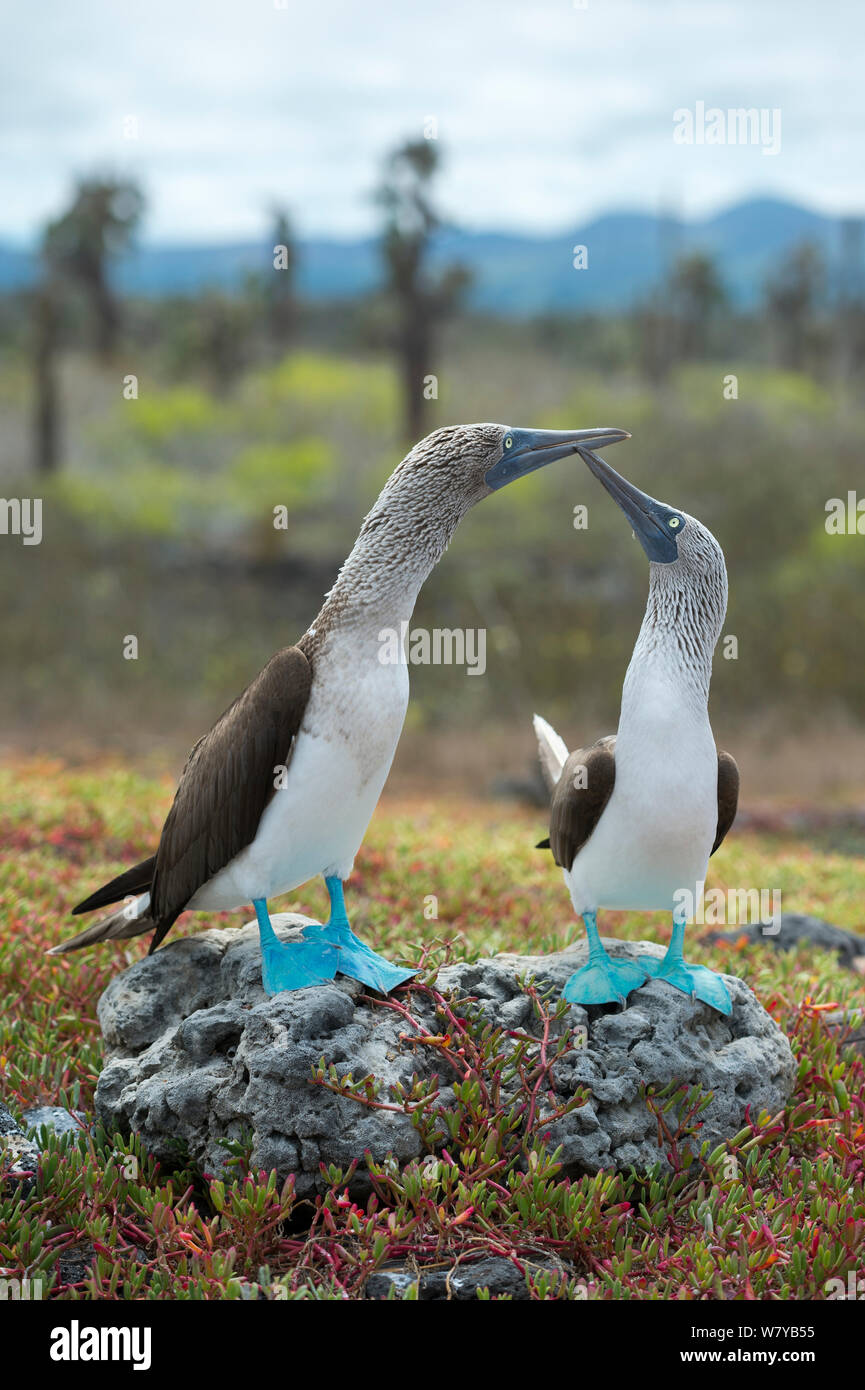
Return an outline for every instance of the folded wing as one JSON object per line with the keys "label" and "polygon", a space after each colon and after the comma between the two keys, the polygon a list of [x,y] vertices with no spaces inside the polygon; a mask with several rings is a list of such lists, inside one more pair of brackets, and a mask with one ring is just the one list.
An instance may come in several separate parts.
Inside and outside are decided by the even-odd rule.
{"label": "folded wing", "polygon": [[100,940],[155,931],[150,950],[155,949],[194,894],[254,840],[263,813],[275,791],[279,767],[287,767],[309,698],[313,674],[306,656],[298,646],[280,650],[189,753],[155,856],[121,875],[75,908],[82,913],[116,901],[128,893],[140,893],[142,897],[54,949],[64,952]]}

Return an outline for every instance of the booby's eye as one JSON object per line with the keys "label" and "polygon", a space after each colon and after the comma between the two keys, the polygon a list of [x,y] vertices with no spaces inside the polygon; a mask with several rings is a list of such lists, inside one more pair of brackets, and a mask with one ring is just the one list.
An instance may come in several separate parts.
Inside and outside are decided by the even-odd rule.
{"label": "booby's eye", "polygon": [[505,449],[511,449],[513,442],[512,436],[508,435],[504,441],[504,445]]}
{"label": "booby's eye", "polygon": [[681,519],[677,517],[673,517],[669,519],[668,525],[672,529],[676,529],[680,527],[681,523]]}

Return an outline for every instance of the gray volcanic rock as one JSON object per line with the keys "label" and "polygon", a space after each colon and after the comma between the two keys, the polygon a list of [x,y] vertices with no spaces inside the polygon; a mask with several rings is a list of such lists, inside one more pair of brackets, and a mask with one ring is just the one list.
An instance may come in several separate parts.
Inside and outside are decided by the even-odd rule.
{"label": "gray volcanic rock", "polygon": [[9,1110],[0,1101],[0,1139],[6,1136],[23,1135],[23,1130]]}
{"label": "gray volcanic rock", "polygon": [[0,1172],[4,1171],[10,1179],[25,1179],[25,1187],[28,1191],[32,1183],[29,1176],[34,1173],[38,1164],[40,1152],[38,1145],[28,1137],[8,1109],[0,1102]]}
{"label": "gray volcanic rock", "polygon": [[[489,1257],[447,1268],[426,1269],[414,1272],[403,1266],[386,1267],[371,1274],[364,1287],[364,1299],[382,1302],[392,1296],[401,1301],[411,1287],[416,1286],[418,1301],[477,1301],[479,1290],[487,1289],[492,1299],[508,1298],[513,1301],[528,1301],[530,1297],[526,1277],[505,1257]],[[530,1272],[572,1273],[548,1262],[525,1261]]]}
{"label": "gray volcanic rock", "polygon": [[24,1110],[22,1117],[29,1131],[38,1131],[44,1128],[56,1135],[71,1133],[80,1133],[82,1126],[86,1121],[86,1115],[81,1111],[71,1111],[59,1106],[39,1106]]}
{"label": "gray volcanic rock", "polygon": [[784,913],[781,917],[780,928],[776,933],[768,933],[761,923],[751,923],[729,931],[718,931],[707,933],[705,939],[710,942],[725,941],[737,941],[745,937],[756,944],[769,943],[779,950],[791,950],[803,941],[836,953],[840,964],[852,969],[857,968],[857,961],[865,959],[865,938],[816,917],[805,914]]}
{"label": "gray volcanic rock", "polygon": [[[326,985],[268,997],[262,990],[257,926],[211,931],[175,942],[133,965],[112,981],[100,1000],[98,1013],[109,1055],[97,1088],[96,1111],[110,1130],[139,1132],[148,1150],[168,1164],[178,1157],[178,1143],[209,1172],[220,1171],[228,1156],[224,1142],[253,1133],[252,1166],[294,1175],[299,1195],[321,1189],[320,1163],[345,1167],[368,1150],[377,1161],[392,1153],[401,1164],[422,1154],[421,1137],[405,1113],[371,1109],[310,1082],[312,1071],[322,1057],[343,1077],[373,1075],[384,1083],[380,1100],[389,1100],[388,1087],[439,1074],[441,1107],[455,1103],[438,1051],[408,1042],[413,1030],[402,1015],[368,998],[361,985],[344,977]],[[714,1092],[699,1137],[714,1146],[742,1129],[745,1111],[778,1113],[791,1092],[794,1070],[789,1042],[741,980],[727,976],[734,1011],[729,1019],[656,980],[630,995],[627,1008],[571,1006],[563,1026],[572,1031],[570,1046],[553,1070],[559,1103],[585,1085],[591,1092],[590,1102],[549,1126],[551,1147],[562,1144],[564,1172],[572,1176],[634,1165],[642,1171],[667,1160],[657,1145],[657,1126],[640,1093],[641,1083],[661,1087],[678,1080]],[[559,989],[587,957],[583,943],[541,958],[506,955],[442,968],[435,987],[460,1002],[457,1014],[476,1006],[494,1026],[535,1033],[537,1020],[517,977],[533,975],[538,986]],[[432,999],[420,991],[400,992],[422,1031],[435,1033],[440,1026]],[[661,955],[659,944],[606,941],[613,956]],[[284,913],[273,918],[279,937],[289,941],[307,919]]]}
{"label": "gray volcanic rock", "polygon": [[0,1173],[5,1172],[7,1178],[18,1182],[18,1190],[25,1197],[31,1194],[36,1184],[36,1173],[42,1153],[39,1131],[44,1127],[56,1134],[80,1130],[79,1119],[84,1122],[83,1112],[71,1112],[61,1107],[49,1106],[34,1107],[23,1112],[22,1118],[30,1134],[26,1133],[5,1106],[0,1102]]}

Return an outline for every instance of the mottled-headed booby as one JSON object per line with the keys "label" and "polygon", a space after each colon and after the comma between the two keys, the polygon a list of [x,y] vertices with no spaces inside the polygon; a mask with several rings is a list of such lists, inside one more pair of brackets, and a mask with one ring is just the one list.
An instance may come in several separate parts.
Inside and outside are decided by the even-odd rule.
{"label": "mottled-headed booby", "polygon": [[[625,514],[651,563],[647,608],[624,682],[618,732],[571,754],[558,734],[540,716],[534,716],[542,769],[552,794],[549,847],[564,873],[575,910],[585,921],[589,947],[589,961],[567,981],[563,994],[571,1002],[598,1004],[621,1000],[653,975],[729,1015],[732,1002],[721,978],[703,966],[686,964],[683,958],[685,918],[678,905],[701,894],[709,860],[730,829],[736,813],[740,775],[733,757],[717,750],[707,714],[712,658],[726,611],[727,578],[723,552],[713,535],[695,518],[646,496],[587,448],[581,455]],[[662,961],[647,957],[640,962],[611,960],[597,933],[596,912],[600,908],[674,911],[670,946]]]}
{"label": "mottled-headed booby", "polygon": [[[264,987],[271,993],[326,981],[341,971],[385,993],[415,972],[394,966],[365,945],[349,928],[342,891],[388,773],[405,717],[409,692],[407,663],[383,660],[383,634],[406,633],[420,588],[447,547],[459,523],[472,506],[507,483],[592,444],[602,447],[630,437],[622,430],[533,431],[479,424],[439,429],[416,445],[396,468],[363,523],[356,542],[316,620],[296,645],[279,651],[191,751],[154,855],[119,876],[73,909],[82,914],[133,897],[101,921],[53,949],[58,952],[153,931],[152,952],[183,910],[231,909],[252,901],[260,928]],[[266,900],[295,889],[320,873],[324,876],[332,907],[328,923],[306,927],[300,942],[280,943],[270,921]]]}

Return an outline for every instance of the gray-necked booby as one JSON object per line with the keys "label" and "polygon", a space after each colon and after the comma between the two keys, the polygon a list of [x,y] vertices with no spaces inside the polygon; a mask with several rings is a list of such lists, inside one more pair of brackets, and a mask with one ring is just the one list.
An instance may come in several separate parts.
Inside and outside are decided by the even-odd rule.
{"label": "gray-necked booby", "polygon": [[[73,910],[80,914],[135,896],[107,917],[53,949],[58,952],[153,931],[152,952],[183,910],[231,909],[252,901],[260,927],[264,987],[271,993],[323,982],[341,971],[385,992],[415,973],[394,966],[368,948],[350,931],[342,891],[390,768],[404,720],[408,696],[408,664],[382,660],[382,632],[406,632],[420,588],[447,547],[462,517],[480,500],[515,479],[595,443],[599,448],[630,437],[622,430],[533,431],[479,424],[442,428],[418,443],[396,468],[375,503],[316,620],[296,645],[279,651],[191,751],[154,855],[110,882]],[[268,916],[267,899],[293,890],[320,873],[325,879],[332,907],[328,924],[305,927],[301,942],[280,944]]]}
{"label": "gray-necked booby", "polygon": [[[552,794],[549,847],[564,873],[575,910],[584,918],[589,946],[589,961],[567,981],[563,994],[571,1002],[599,1004],[621,1000],[653,975],[729,1014],[732,1004],[722,979],[704,967],[683,962],[685,918],[678,905],[701,894],[709,859],[734,823],[740,775],[733,757],[717,750],[707,714],[712,658],[726,611],[727,578],[723,552],[713,535],[698,520],[641,492],[587,448],[581,455],[626,515],[650,562],[650,587],[645,615],[625,679],[618,732],[572,754],[546,721],[535,715],[541,765]],[[674,911],[671,943],[663,960],[615,961],[606,954],[597,931],[596,912],[600,908]]]}

